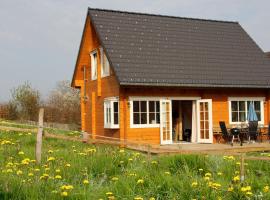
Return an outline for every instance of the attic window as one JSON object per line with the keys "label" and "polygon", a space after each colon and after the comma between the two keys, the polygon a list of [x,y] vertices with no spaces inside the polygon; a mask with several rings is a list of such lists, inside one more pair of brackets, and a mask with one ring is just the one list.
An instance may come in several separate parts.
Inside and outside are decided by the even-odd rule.
{"label": "attic window", "polygon": [[105,53],[103,50],[102,46],[100,49],[101,57],[101,77],[105,77],[110,75],[110,69],[109,62]]}
{"label": "attic window", "polygon": [[91,59],[91,80],[96,80],[97,78],[97,52],[96,50],[90,53]]}

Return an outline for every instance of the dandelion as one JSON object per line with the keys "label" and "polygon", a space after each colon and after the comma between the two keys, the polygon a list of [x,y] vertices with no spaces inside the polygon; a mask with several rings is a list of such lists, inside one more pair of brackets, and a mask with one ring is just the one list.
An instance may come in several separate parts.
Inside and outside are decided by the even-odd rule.
{"label": "dandelion", "polygon": [[201,172],[204,170],[201,168],[198,169],[200,173]]}
{"label": "dandelion", "polygon": [[64,166],[69,167],[70,167],[72,166],[68,163]]}
{"label": "dandelion", "polygon": [[60,189],[65,190],[71,190],[75,188],[71,185],[64,185],[60,187],[62,188]]}
{"label": "dandelion", "polygon": [[233,182],[237,182],[240,181],[240,176],[236,175],[238,176],[233,177]]}
{"label": "dandelion", "polygon": [[62,179],[61,175],[57,175],[56,174],[55,179]]}
{"label": "dandelion", "polygon": [[155,198],[154,197],[150,197],[150,199],[148,200],[155,200]]}
{"label": "dandelion", "polygon": [[124,149],[120,149],[119,152],[120,153],[124,153],[126,151]]}
{"label": "dandelion", "polygon": [[222,176],[224,174],[222,172],[218,172],[217,174],[218,176]]}
{"label": "dandelion", "polygon": [[144,180],[142,179],[138,179],[137,182],[137,184],[143,184],[144,182]]}
{"label": "dandelion", "polygon": [[48,167],[44,169],[46,170],[44,171],[49,171],[51,169]]}
{"label": "dandelion", "polygon": [[118,181],[118,177],[114,177],[110,180],[114,181]]}
{"label": "dandelion", "polygon": [[53,153],[53,150],[48,150],[48,153]]}
{"label": "dandelion", "polygon": [[54,161],[55,159],[55,157],[50,157],[46,160],[49,162],[50,161]]}
{"label": "dandelion", "polygon": [[143,200],[143,198],[141,197],[135,197],[134,200]]}
{"label": "dandelion", "polygon": [[14,171],[11,169],[7,169],[6,172],[8,173],[12,173]]}
{"label": "dandelion", "polygon": [[19,155],[24,155],[24,152],[23,151],[19,151],[18,154]]}
{"label": "dandelion", "polygon": [[20,175],[24,173],[20,170],[19,170],[15,173],[18,175]]}
{"label": "dandelion", "polygon": [[125,162],[121,160],[119,163],[122,164]]}
{"label": "dandelion", "polygon": [[85,185],[89,184],[89,181],[85,179],[84,181],[83,179],[83,184],[85,184]]}
{"label": "dandelion", "polygon": [[35,169],[33,170],[37,172],[41,170],[39,168],[35,168]]}
{"label": "dandelion", "polygon": [[56,173],[60,173],[61,170],[60,169],[56,169],[55,171]]}
{"label": "dandelion", "polygon": [[209,181],[210,179],[211,178],[207,176],[205,177],[204,178],[205,181]]}
{"label": "dandelion", "polygon": [[108,195],[113,195],[113,193],[111,192],[106,192],[106,195],[110,196]]}
{"label": "dandelion", "polygon": [[229,187],[228,187],[227,191],[230,192],[231,192],[235,189],[231,186]]}
{"label": "dandelion", "polygon": [[263,188],[263,192],[265,193],[269,192],[269,188],[270,189],[268,185]]}
{"label": "dandelion", "polygon": [[163,172],[166,174],[164,175],[168,175],[172,174],[168,171]]}
{"label": "dandelion", "polygon": [[158,164],[158,162],[154,160],[155,161],[150,162],[153,164]]}
{"label": "dandelion", "polygon": [[28,177],[29,175],[30,177],[34,175],[33,173],[28,173]]}
{"label": "dandelion", "polygon": [[198,186],[198,182],[197,181],[193,181],[195,182],[192,182],[191,186],[193,187],[197,187]]}
{"label": "dandelion", "polygon": [[236,162],[236,165],[240,165],[241,163],[240,162]]}
{"label": "dandelion", "polygon": [[68,192],[64,191],[62,193],[61,191],[61,196],[65,197],[68,196]]}
{"label": "dandelion", "polygon": [[211,177],[212,176],[211,173],[207,172],[206,174],[205,172],[205,177]]}
{"label": "dandelion", "polygon": [[133,161],[133,159],[131,158],[129,158],[128,161]]}

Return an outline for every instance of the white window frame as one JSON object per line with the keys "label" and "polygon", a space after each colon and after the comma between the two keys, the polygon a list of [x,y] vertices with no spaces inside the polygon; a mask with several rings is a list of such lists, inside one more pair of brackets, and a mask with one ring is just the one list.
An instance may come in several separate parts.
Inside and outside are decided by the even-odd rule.
{"label": "white window frame", "polygon": [[[139,98],[134,97],[133,98],[129,98],[130,112],[130,128],[158,128],[160,127],[160,123],[154,124],[150,124],[149,121],[149,101],[158,101],[160,106],[160,98],[142,97],[143,98],[137,97]],[[133,101],[144,101],[148,102],[146,104],[147,119],[147,123],[145,124],[133,124]],[[159,112],[160,114],[160,111]]]}
{"label": "white window frame", "polygon": [[[90,51],[91,63],[91,80],[95,80],[97,79],[97,75],[98,71],[97,72],[98,64],[98,52],[99,51],[95,50],[91,52]],[[95,62],[94,58],[94,54],[96,54],[96,63],[93,62]]]}
{"label": "white window frame", "polygon": [[248,123],[247,116],[247,112],[246,112],[246,121],[244,122],[232,122],[232,117],[231,102],[234,101],[245,101],[245,111],[246,111],[248,111],[249,108],[247,108],[247,101],[260,101],[261,116],[261,120],[257,122],[260,124],[264,124],[264,107],[265,97],[230,97],[228,98],[229,114],[229,123],[233,125],[238,125],[244,123]]}
{"label": "white window frame", "polygon": [[106,55],[102,47],[100,47],[100,51],[101,65],[101,75],[102,79],[104,77],[110,76],[110,65]]}
{"label": "white window frame", "polygon": [[[119,128],[120,116],[119,99],[118,97],[112,97],[108,98],[105,98],[104,101],[104,128],[111,129],[117,129]],[[118,124],[114,124],[114,104],[115,102],[118,103]],[[110,120],[108,123],[107,120],[107,114],[108,116],[107,108],[111,110],[110,111],[109,116]]]}

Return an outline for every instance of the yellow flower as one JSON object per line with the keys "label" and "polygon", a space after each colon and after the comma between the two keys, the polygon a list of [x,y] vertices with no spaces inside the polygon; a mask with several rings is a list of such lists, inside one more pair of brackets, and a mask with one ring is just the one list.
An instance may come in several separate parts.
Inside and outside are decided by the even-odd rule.
{"label": "yellow flower", "polygon": [[236,165],[240,165],[241,163],[240,162],[236,162]]}
{"label": "yellow flower", "polygon": [[118,181],[118,177],[114,177],[110,180],[114,181]]}
{"label": "yellow flower", "polygon": [[239,176],[235,176],[234,178],[233,176],[233,181],[236,182],[240,181],[240,177]]}
{"label": "yellow flower", "polygon": [[158,162],[154,160],[155,161],[150,162],[153,164],[158,164]]}
{"label": "yellow flower", "polygon": [[143,198],[141,197],[135,197],[134,200],[143,200]]}
{"label": "yellow flower", "polygon": [[51,169],[48,167],[44,169],[46,170],[44,171],[49,171]]}
{"label": "yellow flower", "polygon": [[15,173],[18,175],[20,175],[24,173],[20,170],[19,170]]}
{"label": "yellow flower", "polygon": [[125,162],[121,160],[119,163],[122,164]]}
{"label": "yellow flower", "polygon": [[23,151],[19,151],[18,154],[20,155],[24,155],[24,152]]}
{"label": "yellow flower", "polygon": [[65,197],[68,196],[68,192],[64,191],[62,193],[61,191],[61,196]]}
{"label": "yellow flower", "polygon": [[208,177],[204,177],[204,180],[209,181],[210,179],[210,177],[206,176]]}
{"label": "yellow flower", "polygon": [[253,195],[253,193],[249,191],[245,193],[247,194],[245,195]]}
{"label": "yellow flower", "polygon": [[37,172],[41,170],[39,168],[35,168],[35,169],[33,170]]}
{"label": "yellow flower", "polygon": [[53,153],[53,150],[48,150],[48,153]]}
{"label": "yellow flower", "polygon": [[201,171],[199,172],[202,172],[204,170],[201,168],[197,170]]}
{"label": "yellow flower", "polygon": [[269,192],[269,186],[268,185],[263,188],[263,192],[265,193]]}
{"label": "yellow flower", "polygon": [[33,176],[35,174],[31,173],[28,173],[28,176]]}
{"label": "yellow flower", "polygon": [[124,153],[126,151],[124,149],[120,149],[119,152],[120,153]]}
{"label": "yellow flower", "polygon": [[69,167],[70,167],[72,166],[68,163],[64,166]]}
{"label": "yellow flower", "polygon": [[234,189],[231,185],[227,190],[227,191],[232,192]]}
{"label": "yellow flower", "polygon": [[198,182],[194,181],[195,182],[192,182],[191,186],[193,187],[197,187],[198,186]]}
{"label": "yellow flower", "polygon": [[106,192],[106,195],[113,195],[113,193],[111,192]]}
{"label": "yellow flower", "polygon": [[11,169],[7,169],[6,172],[8,173],[12,173],[14,171]]}
{"label": "yellow flower", "polygon": [[89,181],[85,179],[84,181],[83,179],[83,184],[89,184]]}
{"label": "yellow flower", "polygon": [[21,163],[21,164],[26,165],[28,165],[30,161],[30,159],[28,158],[26,158],[22,160]]}
{"label": "yellow flower", "polygon": [[61,170],[60,169],[56,169],[55,171],[56,173],[60,173]]}
{"label": "yellow flower", "polygon": [[137,182],[137,184],[143,184],[144,182],[144,180],[142,179],[138,179]]}
{"label": "yellow flower", "polygon": [[152,197],[148,200],[156,200],[154,199],[156,198]]}
{"label": "yellow flower", "polygon": [[46,160],[49,162],[50,161],[54,161],[55,159],[55,157],[50,157]]}
{"label": "yellow flower", "polygon": [[133,161],[133,159],[131,158],[129,158],[128,161]]}
{"label": "yellow flower", "polygon": [[59,175],[57,175],[56,174],[55,179],[61,179],[63,178]]}
{"label": "yellow flower", "polygon": [[209,173],[205,173],[205,177],[211,177],[212,176],[211,173],[207,172]]}
{"label": "yellow flower", "polygon": [[218,172],[217,174],[218,176],[222,176],[224,174],[222,172]]}
{"label": "yellow flower", "polygon": [[168,171],[164,172],[166,175],[169,175],[172,174]]}
{"label": "yellow flower", "polygon": [[60,187],[62,188],[60,189],[65,190],[72,190],[74,187],[71,185],[64,185]]}

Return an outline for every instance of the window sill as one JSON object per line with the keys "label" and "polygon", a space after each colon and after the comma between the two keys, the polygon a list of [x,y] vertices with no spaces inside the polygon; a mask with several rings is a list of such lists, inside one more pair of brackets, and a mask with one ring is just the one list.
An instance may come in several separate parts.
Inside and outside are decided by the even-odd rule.
{"label": "window sill", "polygon": [[160,124],[144,124],[138,125],[132,124],[131,123],[130,128],[159,128],[160,126]]}

